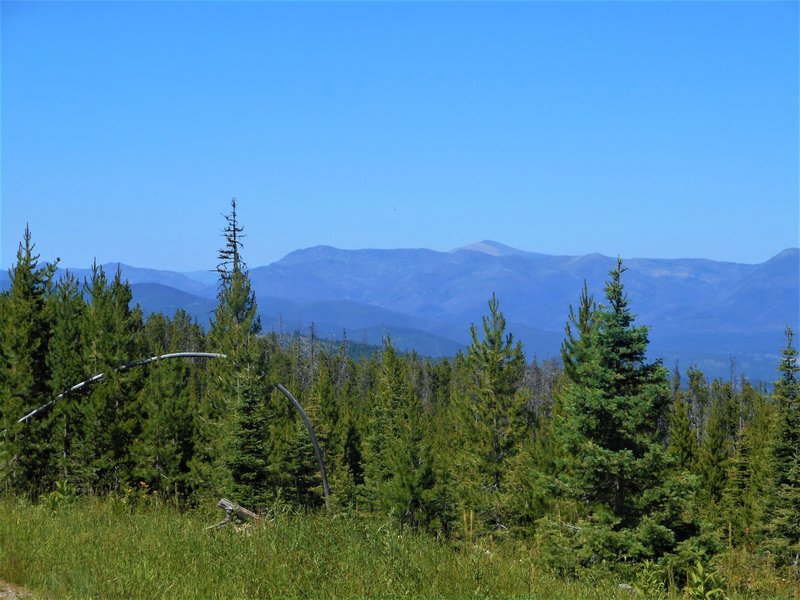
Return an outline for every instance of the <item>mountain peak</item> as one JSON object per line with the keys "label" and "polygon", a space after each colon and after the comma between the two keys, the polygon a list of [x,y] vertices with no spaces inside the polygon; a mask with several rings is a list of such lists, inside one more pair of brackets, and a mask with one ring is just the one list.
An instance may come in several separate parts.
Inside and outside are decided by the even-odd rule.
{"label": "mountain peak", "polygon": [[466,251],[470,251],[482,253],[497,257],[506,256],[517,256],[530,254],[528,252],[511,247],[492,240],[481,240],[455,249],[451,252]]}
{"label": "mountain peak", "polygon": [[800,249],[796,247],[791,247],[785,249],[770,259],[770,261],[774,260],[789,259],[797,259],[800,255]]}

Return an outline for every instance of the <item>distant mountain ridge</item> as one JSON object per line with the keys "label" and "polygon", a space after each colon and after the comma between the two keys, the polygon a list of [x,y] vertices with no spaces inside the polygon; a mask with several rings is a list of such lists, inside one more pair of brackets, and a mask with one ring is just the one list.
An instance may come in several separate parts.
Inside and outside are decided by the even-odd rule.
{"label": "distant mountain ridge", "polygon": [[[389,333],[399,348],[436,356],[452,354],[469,343],[469,325],[480,321],[492,293],[496,293],[512,334],[523,341],[528,358],[557,356],[570,304],[576,304],[584,278],[598,303],[603,301],[603,285],[616,259],[598,254],[578,256],[556,256],[524,251],[486,239],[445,253],[426,249],[368,250],[342,250],[324,245],[298,250],[271,264],[250,269],[250,276],[265,327],[279,331],[307,331],[313,322],[317,335],[336,339],[344,335],[357,342],[377,343]],[[732,357],[740,371],[755,379],[773,381],[786,324],[797,328],[800,312],[800,250],[790,247],[762,264],[751,265],[702,259],[626,259],[623,279],[637,322],[651,327],[651,355],[662,357],[670,368],[677,361],[683,369],[694,363],[712,375],[729,375]],[[145,312],[161,311],[170,314],[181,306],[206,325],[216,304],[217,285],[207,272],[185,274],[112,264],[103,266],[109,274],[120,268]],[[70,270],[80,279],[89,273],[86,269]]]}

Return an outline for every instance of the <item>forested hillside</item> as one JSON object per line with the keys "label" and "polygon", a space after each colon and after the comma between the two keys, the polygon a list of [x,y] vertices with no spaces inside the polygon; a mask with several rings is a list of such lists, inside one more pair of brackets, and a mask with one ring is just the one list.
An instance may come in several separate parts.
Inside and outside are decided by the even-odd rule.
{"label": "forested hillside", "polygon": [[[471,345],[452,359],[433,360],[397,350],[388,337],[379,353],[355,358],[347,341],[332,349],[311,337],[282,341],[276,333],[263,334],[246,263],[234,204],[220,252],[217,306],[208,332],[183,311],[146,316],[131,304],[131,286],[119,275],[95,265],[86,279],[54,278],[55,265],[40,264],[30,232],[26,231],[10,274],[12,286],[0,296],[0,486],[4,495],[43,499],[55,493],[72,497],[136,494],[172,501],[186,508],[225,496],[264,514],[278,503],[311,512],[326,510],[320,474],[307,430],[296,410],[275,387],[280,382],[300,400],[320,440],[330,481],[329,511],[389,515],[401,525],[443,540],[513,544],[521,540],[536,549],[536,564],[566,578],[592,572],[633,574],[647,569],[657,590],[682,585],[699,564],[722,569],[739,561],[794,585],[800,585],[800,391],[795,334],[788,328],[771,393],[740,378],[711,380],[695,368],[672,372],[648,357],[649,331],[630,310],[624,264],[620,259],[608,273],[602,297],[593,298],[586,287],[574,289],[575,305],[567,314],[561,361],[531,361],[506,325],[502,296],[490,296],[480,322],[464,324]],[[177,352],[210,352],[225,357],[175,358],[119,369],[143,358]],[[19,419],[71,387],[102,372],[105,379],[70,392],[26,421]],[[739,581],[741,589],[758,589],[759,581]]]}

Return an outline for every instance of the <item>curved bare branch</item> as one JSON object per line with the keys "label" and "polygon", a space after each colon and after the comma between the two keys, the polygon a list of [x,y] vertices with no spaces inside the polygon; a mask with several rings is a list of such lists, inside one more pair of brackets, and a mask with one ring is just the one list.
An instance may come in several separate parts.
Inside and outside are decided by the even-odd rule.
{"label": "curved bare branch", "polygon": [[[131,362],[120,366],[112,370],[112,372],[120,372],[136,366],[144,365],[164,359],[179,358],[227,358],[226,355],[218,353],[196,352],[178,352],[154,356],[146,359]],[[25,423],[34,416],[50,407],[57,401],[68,395],[80,390],[85,387],[101,381],[106,378],[106,372],[98,374],[67,389],[47,403],[33,410],[18,420],[17,423]]]}
{"label": "curved bare branch", "polygon": [[300,414],[308,431],[319,466],[322,481],[324,498],[326,509],[330,510],[329,501],[330,490],[328,483],[322,450],[318,443],[314,430],[304,410],[297,399],[281,384],[276,384],[276,388],[284,394],[293,404]]}

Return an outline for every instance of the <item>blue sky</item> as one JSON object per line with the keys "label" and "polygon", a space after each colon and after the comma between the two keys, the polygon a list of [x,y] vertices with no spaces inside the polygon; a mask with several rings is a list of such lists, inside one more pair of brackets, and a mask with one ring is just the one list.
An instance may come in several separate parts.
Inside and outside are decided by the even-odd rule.
{"label": "blue sky", "polygon": [[2,2],[0,264],[9,267],[27,221],[44,260],[61,257],[63,266],[87,267],[93,259],[177,270],[212,269],[229,200],[236,195],[246,233],[245,257],[252,268],[278,259],[294,249],[322,244],[345,248],[427,247],[444,251],[485,238],[527,250],[555,254],[601,253],[626,257],[702,257],[751,263],[762,262],[787,247],[798,246],[798,6],[797,2],[429,3],[52,3]]}

